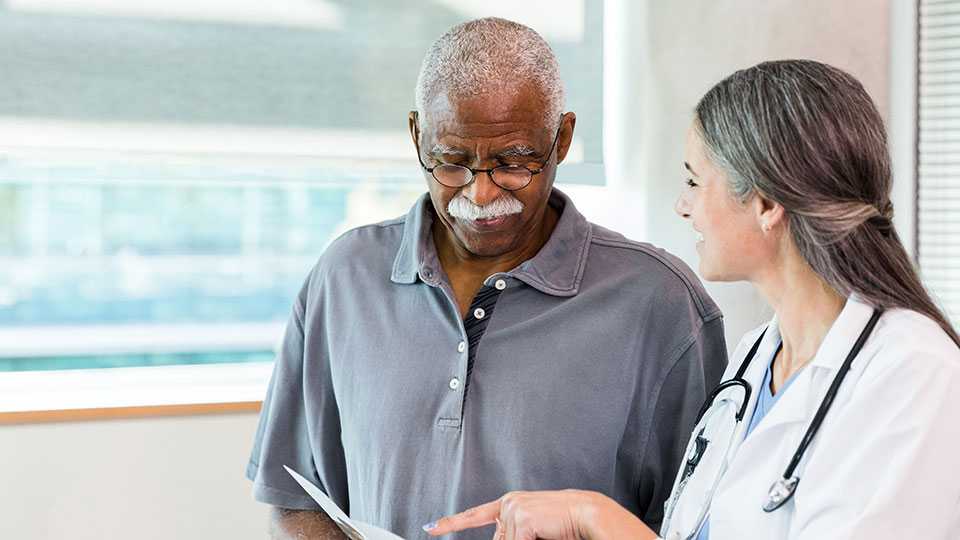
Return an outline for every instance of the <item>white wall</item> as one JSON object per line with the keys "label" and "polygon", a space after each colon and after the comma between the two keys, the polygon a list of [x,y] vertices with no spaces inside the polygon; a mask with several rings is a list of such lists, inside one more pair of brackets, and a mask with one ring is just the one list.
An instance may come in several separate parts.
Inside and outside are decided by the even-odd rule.
{"label": "white wall", "polygon": [[[606,130],[611,188],[599,191],[591,188],[572,188],[574,199],[592,219],[668,248],[696,268],[692,232],[673,212],[673,202],[681,184],[682,139],[697,99],[710,85],[736,69],[770,58],[801,57],[820,59],[848,69],[862,79],[883,110],[888,112],[888,0],[767,0],[762,2],[681,0],[659,1],[608,0],[607,23],[610,34],[606,46],[621,51],[608,68],[607,78],[617,84],[607,89]],[[255,415],[234,415],[0,427],[0,538],[56,539],[173,538],[263,538],[267,510],[252,501],[243,471],[256,423]],[[725,312],[730,344],[768,315],[762,302],[747,286],[711,285],[709,289]]]}
{"label": "white wall", "polygon": [[9,426],[0,428],[0,538],[30,540],[181,539],[255,539],[266,537],[267,508],[254,502],[243,474],[257,419],[253,413],[186,417]]}
{"label": "white wall", "polygon": [[[697,0],[649,1],[609,0],[605,31],[616,37],[604,45],[618,48],[606,75],[621,83],[608,91],[611,102],[607,108],[607,162],[615,192],[608,195],[615,206],[625,199],[641,201],[630,214],[644,223],[636,228],[642,237],[680,256],[696,270],[697,264],[692,227],[676,216],[672,207],[685,175],[682,171],[683,140],[697,101],[713,84],[734,71],[770,59],[813,58],[846,69],[861,80],[885,115],[888,108],[889,23],[889,0],[767,0],[763,1],[719,0],[708,2]],[[770,311],[752,288],[743,284],[708,284],[708,289],[725,314],[728,347],[733,348],[744,333],[767,319]],[[898,0],[897,4],[913,4],[909,0]],[[626,189],[627,197],[616,193]]]}
{"label": "white wall", "polygon": [[894,220],[895,226],[908,252],[916,258],[916,196],[917,92],[917,7],[915,1],[892,1],[890,13],[890,28],[889,101],[888,130],[894,179],[892,193],[892,201],[895,209]]}

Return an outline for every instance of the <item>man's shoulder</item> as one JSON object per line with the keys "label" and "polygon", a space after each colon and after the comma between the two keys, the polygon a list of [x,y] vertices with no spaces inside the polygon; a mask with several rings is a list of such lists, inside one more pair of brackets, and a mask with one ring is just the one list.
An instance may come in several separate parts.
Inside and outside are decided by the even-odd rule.
{"label": "man's shoulder", "polygon": [[720,309],[706,291],[702,283],[690,267],[678,257],[664,249],[650,243],[629,239],[622,234],[598,225],[591,223],[591,258],[603,258],[606,269],[624,274],[649,288],[655,289],[665,301],[691,301],[696,307],[700,316],[705,322],[721,316]]}
{"label": "man's shoulder", "polygon": [[650,264],[660,267],[664,270],[681,278],[694,277],[693,273],[690,269],[681,259],[665,250],[650,243],[629,239],[622,234],[598,225],[591,223],[592,232],[591,243],[595,246],[599,246],[620,251],[622,257],[632,258],[634,262]]}
{"label": "man's shoulder", "polygon": [[[403,239],[405,220],[405,216],[355,227],[344,232],[330,242],[318,259],[312,271],[312,281],[328,278],[332,274],[382,272],[384,267],[392,264]],[[358,273],[354,277],[362,277]]]}
{"label": "man's shoulder", "polygon": [[376,252],[386,248],[397,248],[402,238],[406,217],[402,216],[388,220],[359,226],[347,230],[334,239],[325,250],[323,256],[348,256],[366,253],[372,251]]}

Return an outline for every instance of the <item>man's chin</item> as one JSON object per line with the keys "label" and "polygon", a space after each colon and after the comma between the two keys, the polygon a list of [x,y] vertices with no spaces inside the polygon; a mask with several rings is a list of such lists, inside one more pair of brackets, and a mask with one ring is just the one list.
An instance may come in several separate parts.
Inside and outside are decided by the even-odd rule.
{"label": "man's chin", "polygon": [[510,232],[498,232],[482,233],[471,230],[461,230],[457,235],[461,244],[467,251],[476,256],[481,257],[494,257],[503,255],[510,252],[514,246],[515,240],[515,235]]}

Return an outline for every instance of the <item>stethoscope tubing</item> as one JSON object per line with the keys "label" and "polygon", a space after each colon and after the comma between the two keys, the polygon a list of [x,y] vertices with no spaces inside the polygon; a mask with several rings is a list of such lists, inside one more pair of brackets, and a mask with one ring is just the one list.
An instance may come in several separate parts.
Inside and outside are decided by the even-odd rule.
{"label": "stethoscope tubing", "polygon": [[756,353],[767,330],[766,327],[746,355],[744,360],[734,377],[726,381],[719,383],[710,393],[705,400],[697,416],[695,424],[699,424],[700,421],[713,404],[720,393],[726,389],[735,386],[743,386],[745,394],[744,400],[736,416],[736,421],[739,423],[743,418],[752,393],[752,386],[742,377]]}
{"label": "stethoscope tubing", "polygon": [[[883,312],[883,308],[875,308],[871,317],[861,332],[830,385],[812,420],[778,483],[782,482],[788,485],[788,492],[776,501],[771,501],[763,507],[766,512],[771,512],[779,508],[792,497],[800,478],[792,476],[819,430],[835,399],[841,385],[852,365],[854,359],[862,349],[866,341],[874,329]],[[735,424],[739,424],[743,419],[752,393],[752,387],[744,378],[744,374],[755,356],[768,329],[764,329],[747,354],[734,377],[719,384],[708,396],[697,417],[697,425],[713,405],[716,399],[723,390],[736,386],[743,386],[745,394],[744,401],[736,415]],[[684,479],[692,475],[694,467],[684,473]]]}
{"label": "stethoscope tubing", "polygon": [[846,375],[849,371],[854,359],[860,352],[883,312],[883,308],[876,308],[868,322],[861,332],[831,384],[813,419],[807,429],[783,475],[784,480],[791,478],[808,447],[819,430],[823,421],[831,406]]}

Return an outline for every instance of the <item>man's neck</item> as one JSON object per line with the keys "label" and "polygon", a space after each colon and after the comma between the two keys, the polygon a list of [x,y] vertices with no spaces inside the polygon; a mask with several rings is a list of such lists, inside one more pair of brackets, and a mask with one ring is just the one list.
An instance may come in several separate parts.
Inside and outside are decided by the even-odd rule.
{"label": "man's neck", "polygon": [[559,219],[559,211],[548,204],[537,230],[530,233],[517,233],[526,235],[531,240],[520,248],[498,257],[480,257],[469,252],[459,245],[448,230],[438,220],[434,221],[432,232],[438,258],[454,294],[456,304],[461,316],[465,316],[477,292],[482,286],[485,279],[492,274],[509,271],[535,256],[550,237]]}
{"label": "man's neck", "polygon": [[502,255],[490,257],[479,256],[470,252],[458,243],[451,232],[435,219],[432,232],[440,264],[452,282],[459,276],[466,277],[471,276],[482,280],[495,273],[509,271],[535,256],[547,241],[559,220],[559,211],[548,204],[545,208],[543,217],[537,229],[528,235],[530,240],[520,247]]}

